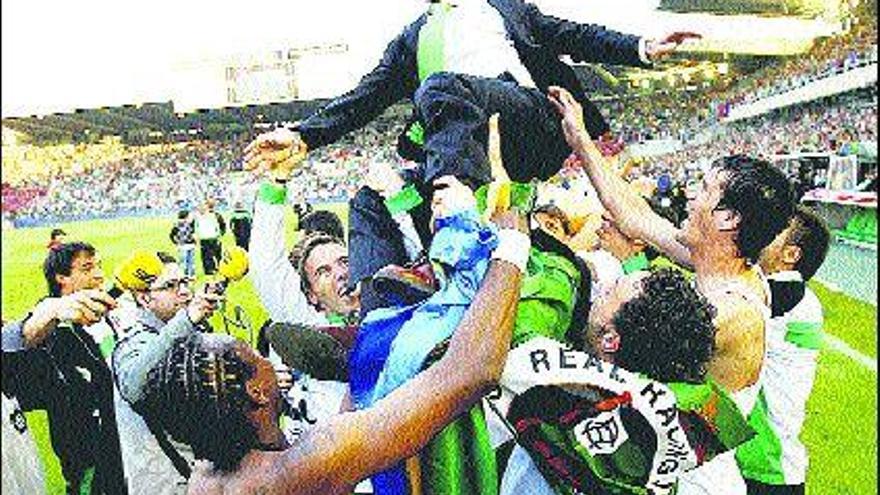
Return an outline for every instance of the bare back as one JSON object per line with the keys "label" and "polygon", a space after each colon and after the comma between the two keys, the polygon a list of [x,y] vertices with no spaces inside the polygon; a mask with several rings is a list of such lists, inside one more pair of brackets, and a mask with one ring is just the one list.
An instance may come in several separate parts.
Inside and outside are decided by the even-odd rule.
{"label": "bare back", "polygon": [[260,495],[296,493],[269,482],[275,478],[270,475],[281,456],[286,455],[282,452],[273,452],[251,451],[245,457],[236,471],[227,473],[218,472],[205,465],[193,471],[189,484],[188,495],[213,495],[246,494]]}

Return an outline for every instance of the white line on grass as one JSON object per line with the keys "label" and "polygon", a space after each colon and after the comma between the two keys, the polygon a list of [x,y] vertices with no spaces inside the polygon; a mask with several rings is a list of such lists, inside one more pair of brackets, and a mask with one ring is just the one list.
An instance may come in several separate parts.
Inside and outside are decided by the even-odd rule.
{"label": "white line on grass", "polygon": [[877,360],[857,351],[841,340],[827,333],[824,336],[824,341],[829,349],[839,352],[854,360],[859,364],[876,374],[877,372]]}

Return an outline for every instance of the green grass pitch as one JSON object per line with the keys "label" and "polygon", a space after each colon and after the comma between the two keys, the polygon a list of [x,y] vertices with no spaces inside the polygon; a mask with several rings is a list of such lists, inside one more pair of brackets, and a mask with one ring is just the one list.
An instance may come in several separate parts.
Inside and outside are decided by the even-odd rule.
{"label": "green grass pitch", "polygon": [[[877,398],[876,374],[843,354],[830,350],[822,350],[815,387],[810,400],[803,438],[810,452],[811,464],[808,472],[807,493],[814,495],[859,495],[877,492],[877,426],[876,422]],[[45,255],[50,228],[3,231],[2,254],[2,315],[5,320],[20,318],[47,292],[40,268]],[[62,225],[71,240],[84,240],[96,246],[103,260],[105,273],[109,275],[117,264],[135,248],[175,251],[168,237],[173,218],[126,219],[71,223]],[[822,301],[826,314],[826,332],[839,338],[860,352],[876,360],[876,308],[814,283],[813,287]],[[38,445],[46,472],[47,492],[52,495],[64,493],[59,464],[50,447],[45,413],[36,411],[27,414],[29,425]],[[247,279],[231,286],[228,292],[230,304],[240,305],[249,315],[255,333],[267,316],[260,305]],[[292,213],[287,232],[289,243],[296,239]],[[247,331],[233,330],[234,334],[246,340],[251,337]],[[221,321],[216,315],[212,320],[216,329],[223,331]],[[344,206],[334,205],[332,209],[345,216]],[[228,233],[223,243],[233,243]]]}

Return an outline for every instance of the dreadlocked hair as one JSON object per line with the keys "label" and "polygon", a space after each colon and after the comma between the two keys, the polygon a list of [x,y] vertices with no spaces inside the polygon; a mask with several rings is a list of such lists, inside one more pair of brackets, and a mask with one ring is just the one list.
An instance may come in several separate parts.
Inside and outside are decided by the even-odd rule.
{"label": "dreadlocked hair", "polygon": [[258,444],[255,429],[246,417],[252,403],[246,389],[246,383],[255,373],[253,367],[242,361],[237,351],[238,340],[227,336],[198,334],[175,342],[160,365],[149,372],[145,396],[139,412],[153,420],[176,440],[191,446],[196,457],[211,461],[215,469],[226,472],[236,469],[244,455]]}
{"label": "dreadlocked hair", "polygon": [[701,383],[705,377],[708,363],[715,350],[715,329],[713,321],[717,311],[687,280],[680,272],[667,268],[654,271],[642,281],[642,293],[622,305],[613,318],[613,324],[620,335],[620,348],[615,357],[616,363],[628,370],[648,375],[652,379],[668,382]]}

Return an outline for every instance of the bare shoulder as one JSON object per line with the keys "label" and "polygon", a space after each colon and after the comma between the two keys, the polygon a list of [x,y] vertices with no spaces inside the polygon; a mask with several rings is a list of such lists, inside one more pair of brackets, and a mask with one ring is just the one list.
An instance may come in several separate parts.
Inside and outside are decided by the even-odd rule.
{"label": "bare shoulder", "polygon": [[194,468],[188,482],[188,487],[187,491],[188,495],[206,495],[223,494],[222,486],[218,478],[211,471],[210,466],[199,462]]}
{"label": "bare shoulder", "polygon": [[721,326],[731,326],[738,329],[748,331],[754,327],[755,331],[759,331],[763,329],[763,312],[756,302],[746,299],[737,293],[720,294],[712,299],[712,304],[716,307],[717,313],[715,321],[721,331]]}
{"label": "bare shoulder", "polygon": [[[255,483],[249,487],[248,493],[321,494],[345,493],[357,480],[350,479],[351,460],[357,457],[354,453],[357,434],[356,419],[362,417],[363,413],[344,413],[320,423],[303,434],[296,443],[283,452],[267,455],[265,462],[260,468],[261,474],[258,478],[263,484]],[[259,491],[270,489],[276,491]]]}

